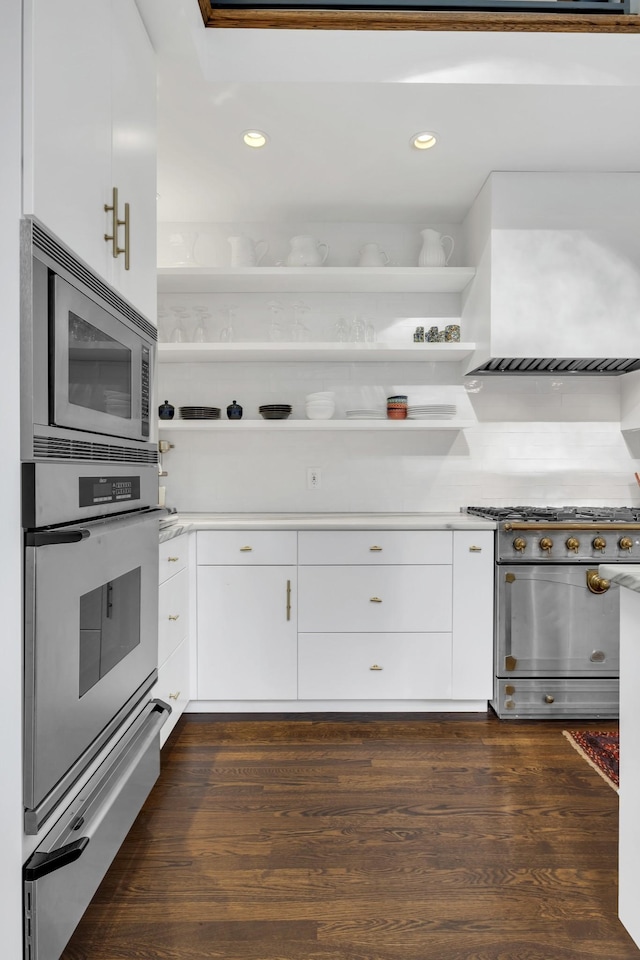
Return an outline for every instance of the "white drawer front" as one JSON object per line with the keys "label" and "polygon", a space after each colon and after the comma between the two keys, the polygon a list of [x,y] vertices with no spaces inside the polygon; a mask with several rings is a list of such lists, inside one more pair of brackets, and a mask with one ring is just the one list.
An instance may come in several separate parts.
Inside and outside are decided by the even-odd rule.
{"label": "white drawer front", "polygon": [[299,564],[450,564],[452,560],[452,533],[448,531],[299,531],[298,538]]}
{"label": "white drawer front", "polygon": [[343,633],[339,634],[300,634],[299,639],[299,699],[442,699],[451,697],[451,635],[447,633],[415,634],[409,635],[390,634]]}
{"label": "white drawer front", "polygon": [[174,577],[162,584],[159,589],[159,626],[158,649],[158,662],[161,666],[187,635],[188,629],[189,588],[188,573],[186,568]]}
{"label": "white drawer front", "polygon": [[298,569],[298,627],[301,632],[360,632],[409,632],[450,631],[452,620],[452,584],[451,567],[433,565],[428,567],[418,566],[305,566]]}
{"label": "white drawer front", "polygon": [[297,564],[297,535],[295,531],[200,531],[197,535],[197,562],[200,566],[204,564],[219,565],[242,565]]}
{"label": "white drawer front", "polygon": [[182,570],[186,568],[188,560],[188,535],[185,534],[164,542],[160,544],[159,551],[159,583],[161,584]]}
{"label": "white drawer front", "polygon": [[161,729],[161,746],[165,742],[190,699],[189,682],[189,642],[185,639],[178,647],[160,669],[157,683],[153,689],[152,696],[162,700],[171,706],[172,712]]}

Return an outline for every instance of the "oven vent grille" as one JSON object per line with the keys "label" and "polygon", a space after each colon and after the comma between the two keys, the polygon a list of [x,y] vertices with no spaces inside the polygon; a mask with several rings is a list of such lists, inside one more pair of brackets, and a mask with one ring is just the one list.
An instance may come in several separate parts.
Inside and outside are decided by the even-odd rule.
{"label": "oven vent grille", "polygon": [[640,358],[605,358],[597,359],[581,358],[577,359],[565,358],[560,359],[546,358],[491,358],[468,373],[468,375],[482,374],[487,375],[539,375],[577,374],[582,376],[593,375],[603,375],[616,376],[640,369]]}
{"label": "oven vent grille", "polygon": [[96,442],[35,436],[33,449],[35,458],[112,462],[145,463],[154,464],[158,462],[158,454],[155,448],[138,449]]}
{"label": "oven vent grille", "polygon": [[33,245],[42,251],[57,264],[61,266],[103,300],[109,304],[145,334],[153,342],[157,341],[157,330],[148,320],[126,301],[118,295],[114,289],[103,281],[39,224],[35,220],[31,220]]}

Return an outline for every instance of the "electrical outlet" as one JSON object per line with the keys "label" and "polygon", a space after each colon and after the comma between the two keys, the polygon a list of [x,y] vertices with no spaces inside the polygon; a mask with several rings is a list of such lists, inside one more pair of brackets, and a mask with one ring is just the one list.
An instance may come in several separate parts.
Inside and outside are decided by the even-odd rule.
{"label": "electrical outlet", "polygon": [[319,468],[308,468],[307,473],[307,488],[311,490],[319,489],[321,486],[321,472]]}

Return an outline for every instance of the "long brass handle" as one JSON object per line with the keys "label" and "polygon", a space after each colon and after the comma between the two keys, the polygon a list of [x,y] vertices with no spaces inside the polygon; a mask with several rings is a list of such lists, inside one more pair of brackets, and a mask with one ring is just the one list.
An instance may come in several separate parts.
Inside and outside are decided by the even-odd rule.
{"label": "long brass handle", "polygon": [[118,226],[119,222],[118,217],[118,187],[112,187],[112,201],[111,205],[104,203],[104,211],[112,213],[111,222],[112,220],[111,234],[104,233],[104,241],[112,243],[112,255],[115,260],[119,256],[118,245]]}
{"label": "long brass handle", "polygon": [[371,597],[370,600],[370,602],[378,603],[382,603],[382,599],[377,597]]}
{"label": "long brass handle", "polygon": [[176,693],[168,693],[169,699],[173,699],[176,700],[179,698],[180,694],[181,691],[177,691]]}
{"label": "long brass handle", "polygon": [[291,618],[291,581],[287,579],[286,596],[286,618],[289,622]]}
{"label": "long brass handle", "polygon": [[240,552],[251,552],[253,548],[250,546],[244,546],[240,548]]}
{"label": "long brass handle", "polygon": [[382,546],[374,545],[369,548],[371,552],[380,552],[383,550]]}
{"label": "long brass handle", "polygon": [[129,272],[130,266],[130,204],[125,201],[124,208],[124,220],[117,220],[118,226],[124,226],[124,248],[118,248],[118,253],[124,253],[124,262],[125,270]]}
{"label": "long brass handle", "polygon": [[180,615],[178,614],[174,615],[168,615],[168,619],[171,621],[176,621],[178,620]]}
{"label": "long brass handle", "polygon": [[375,664],[369,667],[369,669],[372,671],[379,671],[383,670],[383,667],[380,666],[376,664]]}

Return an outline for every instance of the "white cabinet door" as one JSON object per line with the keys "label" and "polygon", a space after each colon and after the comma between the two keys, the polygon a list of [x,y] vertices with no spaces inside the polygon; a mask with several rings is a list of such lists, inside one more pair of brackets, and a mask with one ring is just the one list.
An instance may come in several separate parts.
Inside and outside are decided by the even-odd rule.
{"label": "white cabinet door", "polygon": [[[111,0],[112,4],[112,184],[118,188],[122,218],[125,202],[129,204],[130,232],[130,270],[125,270],[124,257],[111,258],[113,285],[145,315],[155,321],[157,291],[156,218],[156,72],[154,52],[136,6],[131,0]],[[120,246],[125,242],[123,232]]]}
{"label": "white cabinet door", "polygon": [[300,566],[299,571],[299,627],[302,632],[421,632],[434,631],[447,632],[451,630],[451,606],[452,602],[451,565],[433,565],[427,566],[398,565],[390,566]]}
{"label": "white cabinet door", "polygon": [[489,531],[454,531],[453,595],[453,697],[459,699],[491,699],[493,690],[494,548],[494,533]]}
{"label": "white cabinet door", "polygon": [[189,660],[189,641],[185,639],[160,668],[157,682],[152,691],[152,697],[160,699],[171,706],[172,711],[160,731],[160,744],[163,745],[186,707],[190,699],[189,682],[190,665]]}
{"label": "white cabinet door", "polygon": [[104,238],[106,220],[104,209],[111,187],[111,65],[110,2],[99,3],[93,0],[30,0],[25,5],[25,143],[24,212],[34,214],[103,277],[107,279],[107,247]]}
{"label": "white cabinet door", "polygon": [[158,663],[160,667],[188,635],[189,603],[189,594],[188,571],[185,569],[159,585],[159,621],[158,644]]}
{"label": "white cabinet door", "polygon": [[232,700],[297,699],[297,627],[294,603],[296,592],[296,566],[263,566],[233,567],[199,566],[197,571],[198,675],[198,700]]}

